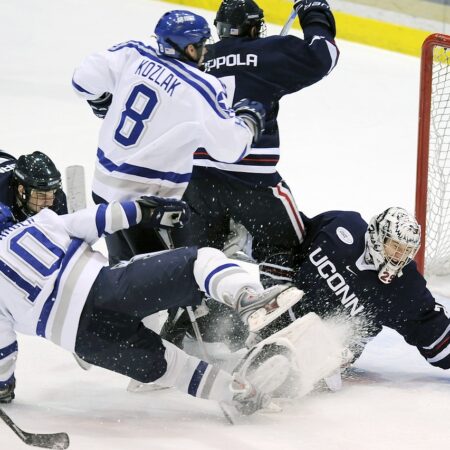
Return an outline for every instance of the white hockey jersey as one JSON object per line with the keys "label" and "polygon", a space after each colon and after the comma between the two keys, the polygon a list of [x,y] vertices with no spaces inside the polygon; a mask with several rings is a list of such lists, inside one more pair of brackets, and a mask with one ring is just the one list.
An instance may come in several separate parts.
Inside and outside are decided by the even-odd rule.
{"label": "white hockey jersey", "polygon": [[139,222],[142,216],[139,206],[134,202],[114,203],[101,205],[66,215],[59,216],[49,209],[44,209],[33,217],[1,232],[0,241],[0,386],[13,376],[17,349],[16,332],[44,337],[69,350],[74,351],[75,340],[81,313],[92,285],[102,267],[108,264],[107,258],[92,249],[90,245],[97,241],[102,235],[126,228]]}
{"label": "white hockey jersey", "polygon": [[96,99],[106,92],[113,93],[112,103],[101,127],[93,185],[93,192],[107,201],[135,199],[142,195],[181,198],[191,176],[194,153],[198,147],[207,147],[210,156],[216,160],[229,163],[237,162],[247,155],[251,147],[253,136],[249,128],[229,109],[223,84],[213,76],[204,73],[192,65],[161,55],[152,47],[136,41],[129,41],[87,57],[74,72],[72,83],[77,93],[89,100]]}

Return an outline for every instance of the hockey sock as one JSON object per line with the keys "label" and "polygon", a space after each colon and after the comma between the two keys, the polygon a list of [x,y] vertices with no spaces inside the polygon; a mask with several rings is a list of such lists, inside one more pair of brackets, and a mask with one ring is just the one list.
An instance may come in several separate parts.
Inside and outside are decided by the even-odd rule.
{"label": "hockey sock", "polygon": [[211,248],[202,248],[198,250],[198,256],[194,266],[194,276],[201,290],[214,299],[231,307],[235,307],[238,294],[245,288],[249,288],[258,293],[263,291],[263,288],[256,276],[252,275],[233,260],[226,257],[221,251]]}

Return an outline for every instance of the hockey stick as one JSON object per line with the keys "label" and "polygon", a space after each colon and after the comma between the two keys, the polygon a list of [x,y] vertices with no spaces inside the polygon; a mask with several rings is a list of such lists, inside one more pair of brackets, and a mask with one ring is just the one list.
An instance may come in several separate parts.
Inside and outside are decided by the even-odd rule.
{"label": "hockey stick", "polygon": [[66,189],[66,193],[69,213],[70,213],[86,208],[86,199],[85,178],[84,167],[80,165],[72,165],[67,167],[65,173]]}
{"label": "hockey stick", "polygon": [[29,433],[20,429],[6,413],[0,408],[0,417],[13,431],[25,444],[36,447],[54,449],[67,449],[70,443],[68,433],[57,433],[49,434]]}
{"label": "hockey stick", "polygon": [[[84,167],[81,165],[72,165],[65,168],[65,190],[68,206],[68,212],[71,213],[86,208],[85,176]],[[88,370],[92,367],[91,364],[83,360],[74,353],[72,353],[78,365],[84,370]]]}
{"label": "hockey stick", "polygon": [[284,36],[288,34],[296,17],[297,17],[297,13],[295,9],[293,9],[288,19],[284,25],[280,33],[280,36]]}
{"label": "hockey stick", "polygon": [[[200,330],[192,306],[186,306],[185,308],[187,312],[197,341],[200,347],[201,352],[203,357],[205,361],[209,361],[209,356],[204,342],[202,338]],[[175,247],[169,230],[165,229],[155,229],[162,242],[168,249],[174,249]]]}

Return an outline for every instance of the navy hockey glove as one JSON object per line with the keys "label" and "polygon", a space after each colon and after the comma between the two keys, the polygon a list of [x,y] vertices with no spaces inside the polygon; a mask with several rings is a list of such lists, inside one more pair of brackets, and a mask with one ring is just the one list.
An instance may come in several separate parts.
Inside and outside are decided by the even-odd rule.
{"label": "navy hockey glove", "polygon": [[6,386],[0,388],[0,404],[4,404],[9,403],[15,398],[14,389],[15,391],[15,380],[13,376],[13,379],[11,383],[6,385]]}
{"label": "navy hockey glove", "polygon": [[86,100],[91,107],[95,115],[100,118],[104,119],[107,113],[112,101],[113,96],[110,92],[106,92],[98,98],[93,100]]}
{"label": "navy hockey glove", "polygon": [[294,4],[294,8],[298,15],[302,29],[314,23],[323,25],[329,28],[335,38],[336,32],[336,26],[334,17],[326,0],[297,0]]}
{"label": "navy hockey glove", "polygon": [[247,126],[252,130],[254,135],[253,142],[256,143],[259,139],[265,127],[265,116],[266,114],[265,109],[262,103],[245,98],[232,105],[236,115],[243,119]]}
{"label": "navy hockey glove", "polygon": [[142,218],[141,223],[148,225],[153,228],[160,228],[164,229],[171,228],[182,228],[189,220],[191,213],[190,209],[187,203],[181,200],[177,200],[172,198],[162,198],[154,196],[144,196],[137,200],[137,201],[141,208]]}

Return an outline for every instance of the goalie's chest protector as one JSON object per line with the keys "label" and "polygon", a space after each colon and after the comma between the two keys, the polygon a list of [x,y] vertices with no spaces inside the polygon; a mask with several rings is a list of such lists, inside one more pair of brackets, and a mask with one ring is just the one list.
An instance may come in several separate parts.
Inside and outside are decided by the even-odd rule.
{"label": "goalie's chest protector", "polygon": [[425,281],[418,273],[414,261],[404,268],[404,276],[395,278],[391,284],[383,284],[378,278],[378,274],[373,265],[366,263],[363,257],[367,224],[358,213],[337,211],[327,212],[306,222],[310,248],[296,275],[296,284],[305,291],[302,308],[308,312],[313,311],[321,315],[343,314],[353,317],[364,317],[376,328],[386,325],[398,330],[406,331],[408,321],[418,319],[423,309],[429,308],[434,301],[425,289]]}

